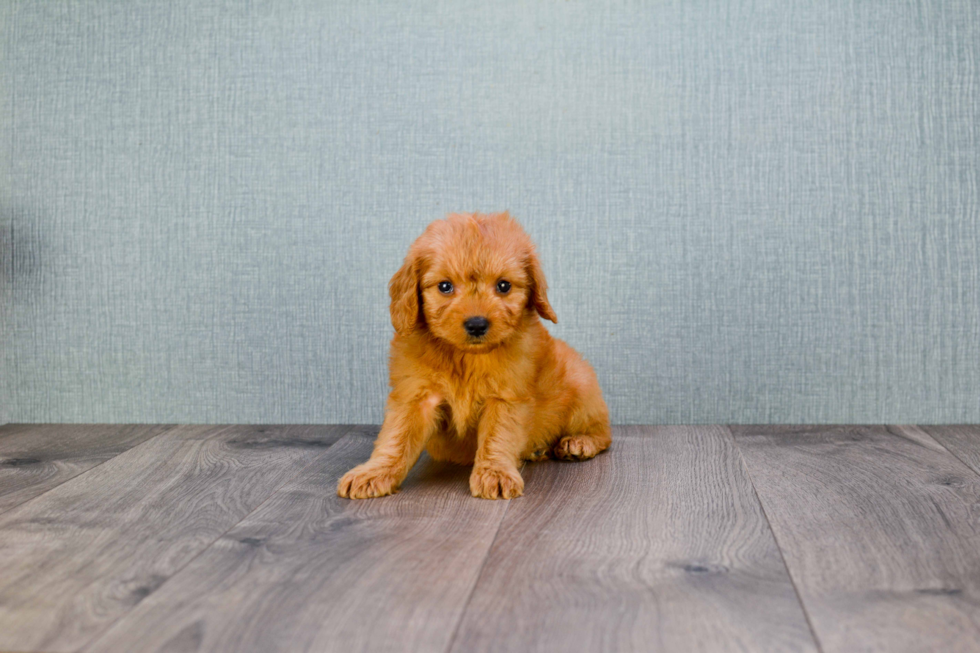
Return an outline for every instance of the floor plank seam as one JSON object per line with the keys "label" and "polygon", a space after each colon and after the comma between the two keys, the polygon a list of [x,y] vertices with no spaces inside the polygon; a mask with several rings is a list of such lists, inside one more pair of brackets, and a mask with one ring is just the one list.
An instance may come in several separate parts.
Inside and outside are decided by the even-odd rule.
{"label": "floor plank seam", "polygon": [[129,448],[121,451],[74,475],[66,478],[55,485],[34,496],[29,498],[23,502],[0,509],[0,515],[4,515],[5,513],[22,507],[44,496],[68,482],[77,479],[111,461],[121,455],[144,445],[167,433],[179,428],[179,424],[169,424],[164,430]]}
{"label": "floor plank seam", "polygon": [[[343,433],[328,447],[307,464],[298,470],[296,474],[290,477],[269,493],[267,497],[241,518],[209,543],[177,569],[150,593],[140,599],[98,634],[90,639],[79,651],[84,651],[106,636],[138,606],[151,596],[156,593],[191,564],[195,560],[209,550],[212,546],[272,499],[282,489],[301,475],[308,469],[319,462],[321,458],[327,456],[332,448],[344,438],[354,432],[358,427],[353,425]],[[326,489],[332,492],[332,487]]]}
{"label": "floor plank seam", "polygon": [[977,476],[980,477],[980,471],[974,468],[973,465],[965,460],[948,447],[930,431],[928,425],[919,426],[915,426],[926,434],[955,459],[961,463]]}
{"label": "floor plank seam", "polygon": [[[445,649],[445,653],[452,651],[456,638],[461,627],[470,604],[482,577],[491,553],[497,541],[512,500],[508,500],[508,503],[501,516],[496,530],[482,562],[471,590],[467,597],[451,636]],[[523,465],[521,472],[525,469],[527,465]]]}
{"label": "floor plank seam", "polygon": [[757,489],[750,470],[744,459],[737,439],[731,429],[729,424],[725,428],[735,448],[740,463],[752,487],[752,490],[780,556],[781,561],[792,586],[798,602],[816,647],[822,653],[824,650],[802,597],[797,583],[786,561],[782,546],[776,533]]}

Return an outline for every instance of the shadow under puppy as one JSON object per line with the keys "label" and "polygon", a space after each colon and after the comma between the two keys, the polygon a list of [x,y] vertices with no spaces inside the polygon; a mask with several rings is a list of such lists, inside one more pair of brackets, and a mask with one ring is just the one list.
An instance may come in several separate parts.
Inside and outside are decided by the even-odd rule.
{"label": "shadow under puppy", "polygon": [[390,314],[395,331],[390,354],[390,391],[384,421],[369,460],[346,473],[338,482],[338,495],[355,499],[385,496],[396,491],[424,449],[436,460],[473,465],[469,486],[473,496],[491,499],[520,497],[524,490],[519,468],[523,460],[539,460],[550,456],[564,460],[587,460],[607,448],[612,440],[608,412],[593,369],[574,349],[549,334],[539,318],[558,321],[546,295],[546,282],[532,242],[517,222],[506,214],[454,214],[432,223],[411,247],[402,266],[390,280]]}

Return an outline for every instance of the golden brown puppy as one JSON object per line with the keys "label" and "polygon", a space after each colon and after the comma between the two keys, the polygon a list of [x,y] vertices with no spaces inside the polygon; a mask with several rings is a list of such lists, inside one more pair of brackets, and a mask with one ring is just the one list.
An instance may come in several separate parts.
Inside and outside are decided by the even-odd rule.
{"label": "golden brown puppy", "polygon": [[524,490],[519,468],[523,460],[539,460],[550,455],[563,460],[587,460],[607,448],[611,441],[608,412],[593,369],[574,349],[549,335],[538,317],[558,321],[546,295],[546,282],[532,242],[517,222],[506,214],[455,214],[431,224],[412,245],[402,266],[390,281],[390,312],[395,331],[390,354],[390,391],[385,418],[369,461],[352,469],[339,480],[338,495],[351,498],[379,497],[395,492],[424,448],[434,459],[473,465],[469,486],[473,496],[491,499],[520,497]]}

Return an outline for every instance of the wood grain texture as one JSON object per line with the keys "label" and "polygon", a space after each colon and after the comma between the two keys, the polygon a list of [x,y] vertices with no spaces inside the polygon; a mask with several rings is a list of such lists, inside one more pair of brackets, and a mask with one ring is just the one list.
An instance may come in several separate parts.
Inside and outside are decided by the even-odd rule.
{"label": "wood grain texture", "polygon": [[365,437],[351,433],[331,449],[328,459],[309,468],[140,605],[90,648],[94,651],[341,651],[444,651],[508,504],[469,497],[467,468],[435,463],[423,455],[397,495],[376,500],[352,501],[335,496],[336,481],[348,468],[368,458],[376,428]]}
{"label": "wood grain texture", "polygon": [[0,513],[5,512],[158,434],[172,428],[164,425],[76,425],[54,424],[13,424],[0,427]]}
{"label": "wood grain texture", "polygon": [[919,427],[929,434],[955,456],[975,472],[980,474],[980,425],[947,425],[941,426],[931,425]]}
{"label": "wood grain texture", "polygon": [[722,427],[617,427],[611,451],[588,462],[570,464],[551,462],[527,466],[525,498],[513,501],[461,622],[452,650],[462,652],[491,651],[812,651],[817,650],[778,550],[728,431]]}
{"label": "wood grain texture", "polygon": [[309,464],[314,464],[349,427],[299,426],[254,426],[212,427],[178,427],[146,441],[0,517],[0,650],[76,651],[135,606]]}
{"label": "wood grain texture", "polygon": [[831,426],[816,427],[740,426],[732,429],[820,644],[827,653],[850,651],[980,651],[980,478],[919,428]]}

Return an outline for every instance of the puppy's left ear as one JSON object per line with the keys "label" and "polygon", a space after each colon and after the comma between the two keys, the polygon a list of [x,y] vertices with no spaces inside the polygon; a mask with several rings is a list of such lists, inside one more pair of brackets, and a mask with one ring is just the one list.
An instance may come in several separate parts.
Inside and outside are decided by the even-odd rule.
{"label": "puppy's left ear", "polygon": [[394,274],[389,283],[391,321],[397,333],[407,333],[415,329],[423,321],[419,293],[420,258],[413,246],[400,269]]}
{"label": "puppy's left ear", "polygon": [[557,317],[547,298],[547,285],[541,264],[533,248],[528,255],[527,264],[527,270],[531,283],[529,301],[529,306],[532,306],[541,317],[557,324]]}

